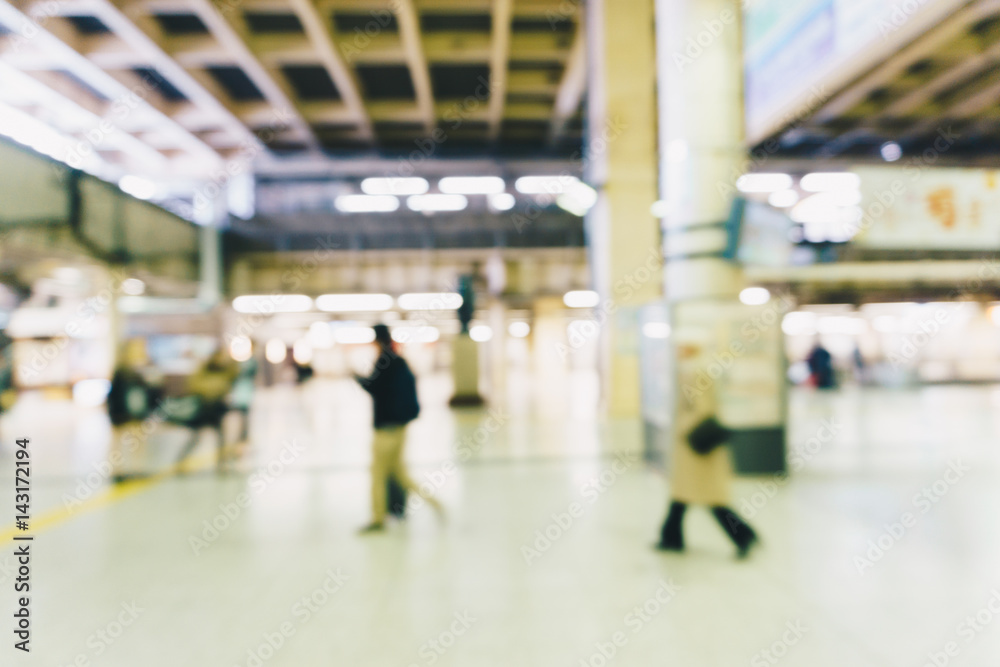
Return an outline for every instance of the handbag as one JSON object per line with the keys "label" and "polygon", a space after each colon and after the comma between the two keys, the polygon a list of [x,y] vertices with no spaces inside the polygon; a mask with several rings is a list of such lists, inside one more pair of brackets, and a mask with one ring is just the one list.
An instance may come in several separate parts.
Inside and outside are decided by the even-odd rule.
{"label": "handbag", "polygon": [[704,419],[690,431],[687,438],[689,444],[694,451],[701,455],[707,455],[730,439],[731,431],[720,423],[713,415]]}

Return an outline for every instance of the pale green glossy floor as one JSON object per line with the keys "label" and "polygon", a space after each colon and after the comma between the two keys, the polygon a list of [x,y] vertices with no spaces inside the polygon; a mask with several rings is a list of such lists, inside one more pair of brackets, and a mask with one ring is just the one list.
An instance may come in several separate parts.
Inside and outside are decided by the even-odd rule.
{"label": "pale green glossy floor", "polygon": [[[418,477],[436,484],[450,513],[446,526],[424,509],[382,535],[360,538],[353,532],[367,517],[368,410],[363,394],[349,383],[316,384],[300,392],[287,387],[258,395],[253,449],[240,474],[173,477],[110,505],[80,512],[39,533],[34,546],[34,651],[28,658],[12,651],[12,546],[0,549],[0,665],[198,666],[427,665],[599,665],[620,632],[611,664],[705,666],[762,665],[920,667],[955,641],[949,665],[994,666],[1000,653],[1000,612],[973,632],[958,624],[985,607],[1000,586],[1000,390],[988,387],[946,387],[897,392],[852,390],[826,395],[798,391],[792,395],[792,443],[805,445],[831,417],[836,427],[790,482],[770,486],[765,479],[740,480],[736,502],[756,502],[754,521],[766,543],[749,562],[739,563],[706,512],[693,511],[688,520],[689,554],[664,556],[651,550],[668,492],[662,476],[638,463],[611,475],[614,452],[637,450],[636,430],[626,424],[604,424],[595,418],[593,377],[581,375],[561,389],[524,384],[494,430],[483,410],[453,414],[442,406],[448,387],[433,379],[422,387],[426,412],[413,429],[409,454]],[[104,455],[108,429],[101,412],[27,398],[4,421],[0,512],[12,513],[10,438],[29,433],[35,441],[35,516],[58,506]],[[219,536],[195,554],[190,540],[244,492],[251,501]],[[908,510],[917,521],[861,574],[856,559]],[[971,467],[923,514],[912,496],[941,480],[955,459]],[[290,440],[303,452],[287,449],[281,470],[263,486],[246,473],[275,461]],[[562,534],[528,563],[522,550],[546,530]],[[182,436],[165,428],[153,435],[154,446],[166,453]],[[551,526],[574,502],[582,511],[565,530]],[[343,580],[335,593],[322,591],[331,570]],[[474,450],[469,461],[449,466],[463,446]],[[268,635],[275,645],[283,624],[288,635],[275,652],[267,648]],[[608,486],[598,494],[589,483],[603,474]],[[314,594],[313,611],[300,603]],[[132,621],[119,634],[119,617]],[[122,605],[134,604],[133,621]]]}

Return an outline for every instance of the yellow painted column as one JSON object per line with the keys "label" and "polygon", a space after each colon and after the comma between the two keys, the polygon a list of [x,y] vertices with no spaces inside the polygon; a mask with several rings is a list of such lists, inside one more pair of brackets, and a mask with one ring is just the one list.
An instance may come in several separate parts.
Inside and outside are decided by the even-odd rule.
{"label": "yellow painted column", "polygon": [[587,180],[597,188],[600,198],[586,218],[595,288],[602,297],[594,315],[602,325],[602,381],[605,400],[611,417],[638,418],[641,408],[638,320],[639,308],[661,298],[662,284],[661,235],[658,222],[652,215],[649,207],[658,199],[657,156],[656,61],[653,0],[591,0],[586,7],[589,65],[589,126],[585,159]]}

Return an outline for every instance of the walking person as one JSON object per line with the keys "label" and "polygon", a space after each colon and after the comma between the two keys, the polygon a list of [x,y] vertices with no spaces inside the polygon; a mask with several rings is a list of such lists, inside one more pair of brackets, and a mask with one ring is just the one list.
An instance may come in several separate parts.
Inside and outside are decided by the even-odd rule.
{"label": "walking person", "polygon": [[758,539],[756,534],[729,505],[731,500],[732,471],[729,448],[718,445],[727,439],[726,430],[716,421],[717,405],[714,387],[700,388],[698,380],[706,370],[708,354],[700,343],[679,341],[677,345],[677,388],[679,395],[674,422],[670,488],[671,501],[667,517],[662,527],[658,549],[666,551],[684,551],[683,518],[689,504],[709,506],[715,518],[736,547],[738,558],[745,558]]}
{"label": "walking person", "polygon": [[374,427],[371,500],[372,504],[372,521],[360,531],[363,533],[383,531],[388,508],[387,487],[390,478],[394,479],[403,490],[421,495],[440,515],[443,511],[440,503],[432,496],[421,493],[406,469],[404,459],[407,425],[417,417],[420,409],[417,395],[415,378],[406,361],[398,355],[394,347],[389,328],[384,323],[374,326],[375,340],[379,353],[373,372],[367,377],[356,376],[357,381],[372,396]]}
{"label": "walking person", "polygon": [[120,349],[111,380],[106,402],[108,413],[112,426],[112,436],[110,460],[114,463],[112,477],[115,482],[120,482],[137,473],[139,467],[143,462],[144,450],[135,457],[136,450],[145,445],[146,439],[141,432],[141,422],[153,411],[154,391],[144,372],[149,363],[144,339],[134,338],[126,341]]}

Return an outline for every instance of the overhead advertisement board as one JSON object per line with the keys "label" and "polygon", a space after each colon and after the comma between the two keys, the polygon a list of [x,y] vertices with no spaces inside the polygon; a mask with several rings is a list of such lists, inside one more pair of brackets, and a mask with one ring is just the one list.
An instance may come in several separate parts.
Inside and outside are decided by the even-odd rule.
{"label": "overhead advertisement board", "polygon": [[861,179],[862,200],[858,234],[854,239],[855,244],[868,247],[888,249],[989,250],[1000,248],[1000,170],[949,168],[908,169],[889,167],[865,167],[854,169]]}
{"label": "overhead advertisement board", "polygon": [[899,49],[910,39],[962,5],[965,0],[746,0],[744,4],[744,50],[747,135],[751,142],[760,141],[778,129],[814,112],[841,86]]}

